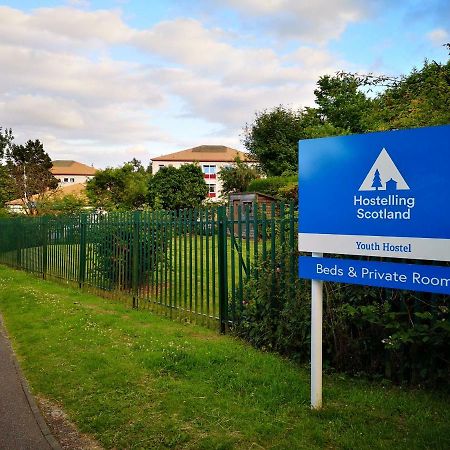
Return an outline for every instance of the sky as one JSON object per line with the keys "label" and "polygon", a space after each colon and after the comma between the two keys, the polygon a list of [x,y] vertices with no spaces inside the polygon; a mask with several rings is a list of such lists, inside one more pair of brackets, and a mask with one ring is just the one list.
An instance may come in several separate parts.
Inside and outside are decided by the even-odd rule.
{"label": "sky", "polygon": [[226,145],[243,151],[242,134],[245,124],[253,121],[256,113],[282,104],[294,108],[314,105],[314,88],[319,76],[340,70],[396,76],[409,73],[413,67],[420,67],[425,59],[446,62],[448,53],[443,44],[450,41],[450,3],[446,0],[196,0],[41,0],[0,0],[0,126],[13,129],[16,144],[39,138],[52,159],[73,159],[98,168],[113,167],[135,158],[148,165],[150,158],[204,144]]}

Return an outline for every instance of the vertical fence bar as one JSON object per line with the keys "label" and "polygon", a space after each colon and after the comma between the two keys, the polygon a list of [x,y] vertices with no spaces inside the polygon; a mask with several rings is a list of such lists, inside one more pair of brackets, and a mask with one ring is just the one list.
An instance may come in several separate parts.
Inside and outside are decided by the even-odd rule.
{"label": "vertical fence bar", "polygon": [[[206,256],[206,269],[205,267],[206,273],[206,313],[209,321],[210,315],[210,254],[209,250],[210,246],[210,232],[214,234],[214,227],[212,221],[209,220],[210,216],[210,210],[208,207],[206,210],[206,228],[207,232],[206,237],[206,250],[205,248]],[[215,275],[213,270],[213,279]]]}
{"label": "vertical fence bar", "polygon": [[258,277],[258,255],[259,233],[259,211],[258,204],[256,201],[253,205],[253,241],[254,247],[253,252],[254,256],[253,258],[254,270],[253,272],[256,277]]}
{"label": "vertical fence bar", "polygon": [[79,254],[79,280],[78,278],[80,288],[84,286],[86,274],[86,250],[87,220],[87,216],[83,214],[80,218],[80,231]]}
{"label": "vertical fence bar", "polygon": [[138,282],[139,260],[139,239],[140,217],[140,211],[134,211],[132,218],[132,256],[131,254],[132,262],[131,260],[132,268],[132,281],[133,308],[137,309],[139,305],[138,304]]}
{"label": "vertical fence bar", "polygon": [[193,229],[194,235],[194,290],[194,308],[196,316],[200,313],[200,309],[198,303],[198,269],[199,271],[198,264],[198,238],[200,222],[200,218],[199,216],[200,210],[194,208],[194,225]]}
{"label": "vertical fence bar", "polygon": [[[199,289],[200,293],[200,313],[202,317],[202,324],[205,311],[204,304],[204,258],[204,247],[205,227],[204,223],[203,218],[205,212],[202,208],[199,212],[200,216],[199,217],[199,225],[200,229],[199,233],[200,237],[200,247],[199,251],[200,255],[200,284]],[[208,231],[206,227],[206,239],[207,237]],[[205,257],[208,258],[207,252]]]}
{"label": "vertical fence bar", "polygon": [[227,331],[228,325],[228,300],[227,277],[227,248],[226,243],[227,239],[226,230],[226,224],[227,218],[226,211],[226,207],[222,206],[218,208],[218,257],[219,279],[219,312],[220,330],[223,334]]}
{"label": "vertical fence bar", "polygon": [[216,318],[216,307],[218,296],[216,292],[216,230],[218,229],[217,220],[217,209],[211,209],[211,222],[213,231],[212,234],[211,251],[212,271],[212,313],[214,318]]}
{"label": "vertical fence bar", "polygon": [[237,218],[238,222],[238,230],[239,248],[238,252],[239,264],[238,272],[239,286],[239,292],[240,308],[242,312],[243,306],[243,299],[244,301],[243,294],[243,248],[242,225],[242,207],[240,203],[238,206]]}
{"label": "vertical fence bar", "polygon": [[193,303],[193,241],[192,237],[193,227],[193,213],[192,209],[189,209],[188,222],[189,246],[189,308],[190,314],[189,316],[192,321]]}
{"label": "vertical fence bar", "polygon": [[17,225],[18,225],[17,230],[17,238],[16,242],[17,248],[16,246],[17,251],[16,258],[16,267],[21,269],[22,249],[23,233],[23,229],[22,222],[23,224],[23,219],[19,219]]}
{"label": "vertical fence bar", "polygon": [[183,234],[184,248],[183,255],[184,259],[183,270],[184,297],[184,308],[185,314],[188,309],[188,272],[187,263],[188,253],[187,248],[188,236],[187,238],[188,231],[188,227],[187,223],[188,219],[188,215],[187,210],[183,210]]}
{"label": "vertical fence bar", "polygon": [[41,226],[42,228],[42,275],[43,279],[46,279],[47,275],[48,255],[48,226],[49,218],[46,216],[42,218]]}
{"label": "vertical fence bar", "polygon": [[235,262],[236,253],[235,255],[235,249],[236,241],[235,243],[234,222],[234,217],[235,211],[232,202],[229,209],[229,218],[227,219],[226,230],[229,229],[230,231],[230,245],[231,283],[231,320],[234,321],[236,320],[236,297]]}

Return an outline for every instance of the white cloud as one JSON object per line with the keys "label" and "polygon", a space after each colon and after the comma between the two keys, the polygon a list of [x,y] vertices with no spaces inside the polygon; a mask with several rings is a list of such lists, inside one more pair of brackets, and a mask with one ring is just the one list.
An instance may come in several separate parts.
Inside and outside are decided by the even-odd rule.
{"label": "white cloud", "polygon": [[449,34],[445,29],[441,28],[437,28],[427,33],[427,35],[426,36],[428,40],[432,42],[434,45],[439,46],[444,44],[448,42],[449,40],[450,35]]}
{"label": "white cloud", "polygon": [[[327,49],[302,46],[280,56],[273,48],[240,46],[238,37],[218,28],[209,28],[197,20],[182,18],[161,22],[146,30],[134,29],[127,25],[119,11],[86,11],[74,8],[43,8],[27,13],[9,7],[0,7],[0,118],[0,125],[13,128],[18,138],[47,138],[46,148],[53,157],[68,157],[93,162],[100,167],[130,159],[131,152],[145,156],[145,148],[152,156],[187,146],[208,142],[238,142],[240,131],[247,121],[251,121],[256,111],[283,103],[296,107],[312,104],[314,84],[320,74],[332,72],[343,65]],[[116,45],[133,47],[145,57],[140,57],[133,53],[129,61],[120,60],[114,50]],[[278,11],[281,1],[269,4]],[[165,124],[161,124],[161,116],[165,117]],[[259,6],[261,14],[265,14],[263,7]],[[175,99],[177,107],[168,99]],[[174,126],[166,125],[172,119]],[[198,120],[199,126],[191,124]]]}
{"label": "white cloud", "polygon": [[111,44],[125,43],[132,38],[133,32],[123,21],[119,11],[109,10],[84,11],[80,9],[68,7],[50,8],[40,8],[35,10],[30,14],[5,6],[0,6],[0,42],[16,45],[29,45],[33,47],[56,49],[55,48],[87,47],[92,48],[93,43],[105,46]]}
{"label": "white cloud", "polygon": [[248,26],[252,26],[256,22],[270,33],[286,38],[300,39],[304,41],[324,44],[330,40],[338,38],[345,30],[349,24],[362,20],[368,15],[374,1],[361,2],[357,0],[266,0],[217,0],[217,3],[227,5],[240,12],[245,19]]}

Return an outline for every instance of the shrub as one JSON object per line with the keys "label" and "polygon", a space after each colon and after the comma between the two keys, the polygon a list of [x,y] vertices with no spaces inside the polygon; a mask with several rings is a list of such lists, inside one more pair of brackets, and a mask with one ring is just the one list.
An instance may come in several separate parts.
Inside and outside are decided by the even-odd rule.
{"label": "shrub", "polygon": [[[384,378],[399,383],[418,385],[449,386],[450,372],[450,347],[449,300],[447,296],[333,283],[324,283],[324,304],[323,347],[324,367],[356,375],[361,374],[374,378]],[[258,266],[259,276],[250,279],[245,286],[245,302],[234,330],[240,336],[259,348],[275,351],[298,361],[308,363],[310,356],[310,282],[303,280],[291,280],[289,274],[272,267],[265,261]]]}
{"label": "shrub", "polygon": [[255,180],[251,182],[248,186],[248,190],[251,192],[258,192],[274,196],[278,196],[281,188],[285,188],[287,186],[291,183],[297,183],[297,176],[290,176],[286,177],[280,176],[282,177],[271,177],[260,179]]}
{"label": "shrub", "polygon": [[[100,287],[109,290],[116,289],[128,291],[132,288],[133,274],[133,251],[137,250],[136,254],[138,271],[137,287],[151,288],[151,273],[165,261],[169,241],[167,234],[164,229],[165,225],[161,221],[157,223],[152,218],[156,214],[146,211],[136,216],[129,213],[110,213],[102,220],[101,226],[90,226],[90,230],[87,235],[87,241],[92,244],[95,252],[94,262],[97,273],[96,279]],[[158,216],[162,219],[163,215],[168,213],[160,212]]]}

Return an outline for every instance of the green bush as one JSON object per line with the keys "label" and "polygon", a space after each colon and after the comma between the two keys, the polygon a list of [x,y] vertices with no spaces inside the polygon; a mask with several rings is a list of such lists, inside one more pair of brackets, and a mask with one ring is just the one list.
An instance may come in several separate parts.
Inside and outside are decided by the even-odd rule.
{"label": "green bush", "polygon": [[[118,289],[126,291],[132,289],[133,275],[133,252],[136,251],[138,273],[136,282],[139,287],[151,288],[152,273],[166,261],[169,240],[162,219],[168,213],[160,212],[158,216],[160,220],[158,223],[154,220],[155,214],[147,211],[138,215],[137,220],[134,213],[110,213],[102,220],[101,226],[91,227],[87,234],[87,242],[93,246],[95,257],[96,282],[100,285],[98,287],[108,290]],[[137,242],[135,247],[135,238]]]}
{"label": "green bush", "polygon": [[[376,378],[389,379],[396,383],[450,387],[450,347],[449,300],[448,296],[332,283],[324,283],[324,303],[323,348],[324,366],[329,369]],[[310,283],[304,280],[292,280],[289,273],[283,273],[279,266],[273,268],[265,261],[258,266],[259,277],[250,278],[245,287],[245,302],[234,330],[240,336],[259,348],[275,351],[300,362],[308,363],[310,356]]]}
{"label": "green bush", "polygon": [[260,179],[255,180],[250,183],[248,187],[248,191],[253,192],[258,192],[274,196],[278,196],[280,189],[284,188],[292,183],[297,183],[297,176],[281,176],[279,177],[271,177]]}

